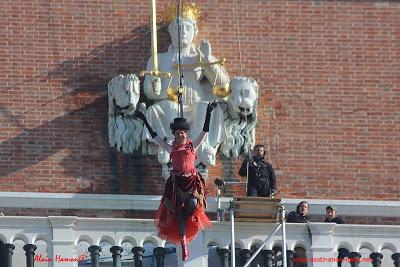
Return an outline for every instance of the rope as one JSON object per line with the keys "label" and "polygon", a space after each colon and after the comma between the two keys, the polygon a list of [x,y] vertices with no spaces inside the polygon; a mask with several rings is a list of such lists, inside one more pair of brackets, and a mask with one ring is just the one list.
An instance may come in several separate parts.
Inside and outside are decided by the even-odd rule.
{"label": "rope", "polygon": [[178,34],[178,69],[179,81],[178,108],[178,116],[182,118],[183,118],[183,95],[182,91],[183,87],[183,75],[181,57],[181,24],[180,20],[182,12],[182,1],[180,0],[178,1],[177,10],[177,14]]}
{"label": "rope", "polygon": [[[240,34],[239,29],[239,22],[238,15],[236,15],[236,32],[238,43],[239,53],[240,71],[240,76],[243,76],[243,67],[241,43],[241,39],[239,35]],[[238,14],[238,3],[241,1],[237,1],[235,7],[235,14]],[[247,122],[247,116],[244,117],[246,124]],[[242,88],[242,96],[244,92],[244,88]]]}
{"label": "rope", "polygon": [[[236,18],[236,31],[238,42],[239,53],[240,69],[240,75],[243,76],[243,67],[242,60],[241,43],[241,38],[239,36],[239,22],[238,18],[239,16],[237,15]],[[235,6],[235,14],[237,14],[238,14],[237,3],[236,5]],[[238,3],[239,1],[236,2]]]}
{"label": "rope", "polygon": [[[239,17],[240,16],[236,15],[236,32],[238,43],[239,53],[240,71],[240,76],[244,77],[243,76],[243,67],[242,54],[241,43],[241,39],[239,35],[240,34],[239,29]],[[238,14],[238,3],[242,1],[237,1],[235,5],[235,14]],[[246,124],[248,123],[247,116],[246,114],[244,117],[244,119]],[[250,157],[250,149],[251,151],[250,142],[248,148],[248,154]],[[244,88],[242,88],[242,95],[244,95]]]}

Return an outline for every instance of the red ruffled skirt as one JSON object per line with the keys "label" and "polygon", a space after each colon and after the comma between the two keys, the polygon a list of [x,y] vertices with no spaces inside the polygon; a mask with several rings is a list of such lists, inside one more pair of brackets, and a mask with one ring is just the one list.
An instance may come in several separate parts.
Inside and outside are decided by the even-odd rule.
{"label": "red ruffled skirt", "polygon": [[186,220],[186,238],[187,242],[191,242],[196,236],[199,230],[211,227],[211,222],[205,213],[206,203],[206,199],[204,191],[205,182],[199,173],[197,173],[189,177],[176,176],[172,174],[168,179],[165,188],[164,193],[154,219],[154,223],[158,231],[158,235],[159,237],[172,243],[179,244],[180,240],[178,225],[178,212],[182,212],[182,204],[191,196],[196,197],[198,201],[195,210]]}

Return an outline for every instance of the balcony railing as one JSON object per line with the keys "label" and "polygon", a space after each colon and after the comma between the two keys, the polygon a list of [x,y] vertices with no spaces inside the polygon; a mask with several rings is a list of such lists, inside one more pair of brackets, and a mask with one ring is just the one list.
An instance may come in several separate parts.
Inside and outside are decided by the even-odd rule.
{"label": "balcony railing", "polygon": [[[68,216],[30,217],[6,217],[0,217],[0,239],[4,243],[1,247],[1,266],[14,266],[18,267],[29,266],[34,262],[36,267],[91,266],[113,266],[113,260],[120,262],[120,266],[229,266],[230,228],[229,222],[214,222],[212,228],[199,234],[197,238],[190,244],[190,259],[184,263],[180,261],[180,249],[157,238],[152,220],[145,219],[133,219],[87,218]],[[340,266],[365,266],[400,267],[400,226],[376,225],[338,225],[329,223],[287,224],[286,226],[288,252],[289,262],[293,266],[331,267],[338,266],[337,258],[345,258]],[[235,242],[238,256],[237,267],[241,264],[275,227],[275,223],[262,223],[236,222],[235,227]],[[265,248],[255,266],[272,266],[279,257],[277,248],[281,245],[280,236],[275,236]],[[359,263],[350,262],[358,259]],[[298,251],[304,251],[303,255]],[[102,265],[96,265],[98,261]],[[340,256],[339,251],[343,252]]]}

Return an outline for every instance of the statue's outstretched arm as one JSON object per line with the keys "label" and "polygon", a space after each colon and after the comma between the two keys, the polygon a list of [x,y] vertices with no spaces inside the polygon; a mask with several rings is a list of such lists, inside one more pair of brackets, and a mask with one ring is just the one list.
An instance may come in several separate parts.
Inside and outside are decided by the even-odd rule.
{"label": "statue's outstretched arm", "polygon": [[[157,76],[147,75],[146,74],[143,85],[143,90],[145,95],[148,99],[153,100],[160,99],[161,90],[162,90],[161,78]],[[153,65],[152,60],[152,56],[148,61],[146,68],[146,70],[151,70]]]}
{"label": "statue's outstretched arm", "polygon": [[[206,77],[212,85],[217,86],[228,86],[229,84],[229,78],[228,74],[225,69],[221,64],[218,63],[216,64],[205,65],[204,67],[205,75]],[[200,44],[199,48],[201,59],[204,63],[212,63],[218,61],[211,53],[211,46],[209,42],[205,40],[202,40]]]}
{"label": "statue's outstretched arm", "polygon": [[[148,75],[146,75],[143,84],[143,91],[146,97],[150,99],[154,99],[155,98],[154,91],[152,87],[151,77]],[[151,60],[153,59],[151,58],[150,58],[147,63],[146,70],[151,70],[152,66]]]}

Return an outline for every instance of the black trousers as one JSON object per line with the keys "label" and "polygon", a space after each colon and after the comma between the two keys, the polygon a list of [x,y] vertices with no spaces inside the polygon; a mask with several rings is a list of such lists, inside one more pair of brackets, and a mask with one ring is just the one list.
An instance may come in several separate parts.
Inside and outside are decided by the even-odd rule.
{"label": "black trousers", "polygon": [[186,222],[187,218],[191,216],[195,209],[196,208],[197,200],[198,199],[193,196],[192,196],[188,198],[184,204],[184,208],[178,214],[178,228],[180,237],[186,235]]}
{"label": "black trousers", "polygon": [[271,195],[270,189],[265,187],[260,187],[249,185],[247,187],[247,196],[260,197],[270,197]]}

